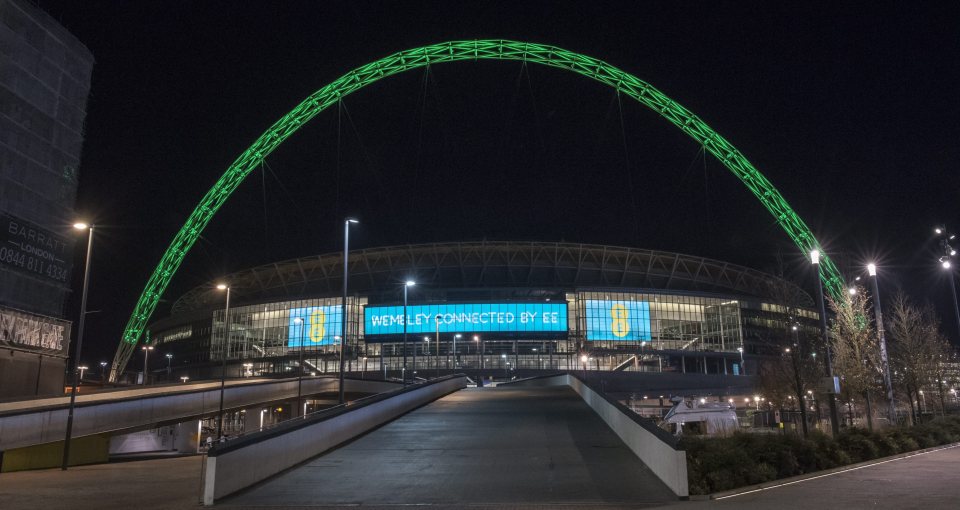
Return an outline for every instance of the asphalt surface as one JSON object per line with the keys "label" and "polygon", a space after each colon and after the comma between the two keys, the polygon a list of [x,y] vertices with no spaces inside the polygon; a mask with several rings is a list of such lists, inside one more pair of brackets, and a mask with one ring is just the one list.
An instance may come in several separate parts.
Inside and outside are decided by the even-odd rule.
{"label": "asphalt surface", "polygon": [[325,455],[316,458],[222,502],[222,507],[381,506],[425,505],[435,507],[494,506],[503,508],[570,507],[648,507],[663,504],[677,499],[570,388],[505,388],[467,389],[438,400]]}
{"label": "asphalt surface", "polygon": [[875,509],[922,510],[960,509],[960,447],[954,447],[888,461],[852,470],[805,480],[792,484],[755,492],[747,492],[721,500],[685,503],[690,510],[713,509],[748,509],[823,510],[836,508],[846,510]]}

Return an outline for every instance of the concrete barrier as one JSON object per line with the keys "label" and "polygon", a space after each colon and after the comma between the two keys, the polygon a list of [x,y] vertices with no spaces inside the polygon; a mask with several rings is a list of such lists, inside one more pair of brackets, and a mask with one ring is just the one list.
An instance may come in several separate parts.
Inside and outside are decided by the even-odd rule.
{"label": "concrete barrier", "polygon": [[217,500],[266,479],[394,419],[408,412],[443,396],[466,387],[466,376],[455,375],[366,398],[358,402],[309,415],[305,419],[288,421],[275,428],[254,433],[214,447],[208,452],[204,468],[203,505],[211,505]]}
{"label": "concrete barrier", "polygon": [[685,498],[689,497],[686,456],[684,451],[678,449],[676,439],[667,432],[657,427],[647,419],[636,415],[620,403],[597,392],[578,377],[570,374],[541,377],[513,382],[512,386],[542,387],[547,386],[568,386],[578,393],[581,397],[656,476],[668,486],[678,497]]}
{"label": "concrete barrier", "polygon": [[[150,386],[78,396],[72,434],[74,438],[98,434],[155,427],[159,424],[180,421],[217,413],[220,401],[220,383],[216,381],[159,387]],[[0,451],[59,441],[64,439],[68,410],[66,397],[3,404],[5,408],[18,405],[17,409],[0,410]],[[297,393],[297,379],[252,381],[238,380],[228,382],[224,392],[224,409],[232,409],[295,397]],[[345,390],[349,392],[377,393],[398,387],[395,383],[373,380],[345,379]],[[310,377],[303,379],[303,395],[336,391],[338,382],[334,377]],[[31,402],[36,403],[35,408],[22,405]]]}

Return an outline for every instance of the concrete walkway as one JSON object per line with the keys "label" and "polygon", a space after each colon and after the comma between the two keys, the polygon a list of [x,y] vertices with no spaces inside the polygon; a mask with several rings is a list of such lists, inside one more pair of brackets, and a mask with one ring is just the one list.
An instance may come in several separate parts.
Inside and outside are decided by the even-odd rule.
{"label": "concrete walkway", "polygon": [[[960,508],[960,447],[936,451],[716,501],[678,502],[592,414],[575,395],[563,389],[527,389],[465,390],[436,402],[328,454],[315,459],[218,506],[222,508],[267,507],[279,508],[362,505],[368,510],[395,507],[416,502],[430,506],[431,510],[482,506],[490,509],[521,508],[632,508],[662,505],[673,510],[752,509],[851,510],[884,508],[930,510]],[[201,457],[190,457],[76,467],[64,472],[58,469],[0,474],[0,508],[22,510],[59,508],[102,510],[106,508],[171,509],[198,509]]]}
{"label": "concrete walkway", "polygon": [[505,388],[467,389],[448,396],[411,413],[351,443],[224,501],[220,507],[379,506],[424,505],[453,508],[467,506],[529,507],[561,505],[571,507],[647,507],[677,500],[670,490],[657,479],[570,388]]}
{"label": "concrete walkway", "polygon": [[0,509],[33,510],[69,509],[74,510],[101,510],[115,508],[138,509],[142,510],[198,508],[200,490],[201,456],[73,467],[66,471],[53,469],[7,473],[0,474]]}

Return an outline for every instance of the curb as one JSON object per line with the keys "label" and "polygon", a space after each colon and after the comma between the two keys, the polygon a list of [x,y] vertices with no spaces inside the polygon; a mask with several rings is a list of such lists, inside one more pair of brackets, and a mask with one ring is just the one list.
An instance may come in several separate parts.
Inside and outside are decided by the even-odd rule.
{"label": "curb", "polygon": [[717,500],[768,489],[784,485],[789,485],[807,480],[838,473],[855,470],[892,461],[942,450],[960,447],[960,441],[939,446],[906,452],[890,456],[809,473],[762,483],[714,493],[707,495],[690,495],[690,501],[696,501]]}

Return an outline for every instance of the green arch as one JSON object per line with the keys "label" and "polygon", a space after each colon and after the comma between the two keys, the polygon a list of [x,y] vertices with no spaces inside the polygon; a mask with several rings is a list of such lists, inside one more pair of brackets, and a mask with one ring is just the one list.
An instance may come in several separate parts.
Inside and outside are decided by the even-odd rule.
{"label": "green arch", "polygon": [[[149,279],[126,326],[113,366],[112,377],[125,365],[170,281],[200,234],[230,195],[260,162],[308,121],[341,98],[373,82],[405,71],[439,63],[482,59],[524,61],[571,71],[607,85],[651,108],[687,134],[717,158],[753,193],[806,256],[819,245],[808,227],[790,207],[773,185],[730,143],[688,110],[642,80],[600,60],[553,46],[505,40],[476,40],[448,42],[401,51],[350,71],[311,95],[273,125],[236,159],[203,198],[176,235]],[[836,266],[823,255],[820,266],[820,276],[829,292],[836,297],[842,295],[842,280]]]}

